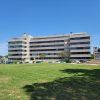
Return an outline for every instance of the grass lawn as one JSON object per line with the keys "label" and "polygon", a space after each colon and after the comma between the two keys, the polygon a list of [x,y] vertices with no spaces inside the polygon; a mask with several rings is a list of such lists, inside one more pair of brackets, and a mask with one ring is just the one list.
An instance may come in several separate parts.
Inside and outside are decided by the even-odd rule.
{"label": "grass lawn", "polygon": [[33,64],[19,65],[21,64],[16,65],[12,65],[8,64],[10,65],[0,65],[0,100],[100,100],[100,66],[94,65],[86,65],[68,64]]}

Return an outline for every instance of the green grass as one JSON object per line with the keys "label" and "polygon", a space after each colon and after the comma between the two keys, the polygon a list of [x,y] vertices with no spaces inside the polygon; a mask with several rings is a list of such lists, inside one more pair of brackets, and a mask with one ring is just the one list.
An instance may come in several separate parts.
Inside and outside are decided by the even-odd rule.
{"label": "green grass", "polygon": [[100,66],[94,65],[87,65],[61,64],[29,64],[23,65],[17,64],[19,65],[0,65],[0,100],[100,100]]}

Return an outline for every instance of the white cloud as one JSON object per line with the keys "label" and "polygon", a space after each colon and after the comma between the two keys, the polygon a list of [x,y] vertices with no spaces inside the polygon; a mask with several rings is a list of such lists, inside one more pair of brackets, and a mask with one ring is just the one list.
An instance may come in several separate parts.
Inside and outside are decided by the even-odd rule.
{"label": "white cloud", "polygon": [[6,55],[8,52],[8,44],[6,43],[0,43],[0,55]]}

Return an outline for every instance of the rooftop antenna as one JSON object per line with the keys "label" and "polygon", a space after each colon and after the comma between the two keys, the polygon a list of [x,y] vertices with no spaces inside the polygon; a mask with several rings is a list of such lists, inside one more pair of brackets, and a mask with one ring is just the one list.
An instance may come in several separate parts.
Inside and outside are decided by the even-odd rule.
{"label": "rooftop antenna", "polygon": [[23,36],[26,37],[27,35],[25,32]]}
{"label": "rooftop antenna", "polygon": [[24,35],[26,35],[28,34],[24,32]]}
{"label": "rooftop antenna", "polygon": [[25,31],[24,34],[25,35],[26,35]]}
{"label": "rooftop antenna", "polygon": [[70,32],[71,35],[73,32]]}

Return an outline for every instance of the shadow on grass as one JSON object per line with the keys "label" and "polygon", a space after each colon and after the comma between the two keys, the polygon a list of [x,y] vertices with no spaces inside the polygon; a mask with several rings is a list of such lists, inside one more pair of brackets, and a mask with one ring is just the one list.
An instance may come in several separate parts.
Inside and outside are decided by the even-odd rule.
{"label": "shadow on grass", "polygon": [[65,73],[72,74],[74,75],[70,77],[68,77],[60,78],[51,82],[39,83],[34,83],[31,85],[27,85],[23,87],[23,88],[28,95],[30,96],[30,100],[100,100],[100,78],[99,80],[100,76],[100,69],[89,70],[83,69],[64,69],[66,70],[62,70],[60,71]]}

